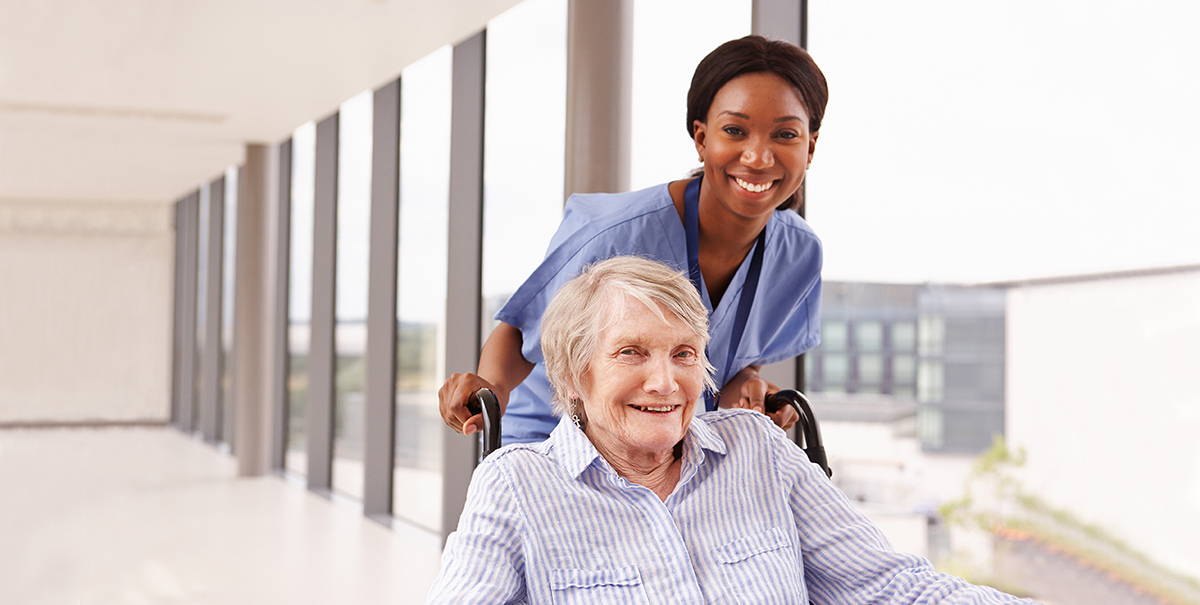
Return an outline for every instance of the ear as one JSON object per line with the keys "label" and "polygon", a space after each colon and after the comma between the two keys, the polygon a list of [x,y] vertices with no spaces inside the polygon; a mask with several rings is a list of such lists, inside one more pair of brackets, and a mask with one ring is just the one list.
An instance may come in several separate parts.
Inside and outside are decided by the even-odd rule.
{"label": "ear", "polygon": [[811,164],[815,151],[815,149],[819,133],[819,130],[811,133],[810,137],[808,153],[808,164]]}
{"label": "ear", "polygon": [[704,155],[706,144],[706,124],[698,119],[693,122],[693,138],[697,153],[702,158]]}

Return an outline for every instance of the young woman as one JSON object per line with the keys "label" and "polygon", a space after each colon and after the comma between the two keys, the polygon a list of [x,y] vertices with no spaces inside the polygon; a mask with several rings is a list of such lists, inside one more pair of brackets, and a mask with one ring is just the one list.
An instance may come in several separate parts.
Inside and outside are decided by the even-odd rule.
{"label": "young woman", "polygon": [[[491,388],[504,408],[503,443],[532,442],[545,440],[558,423],[551,410],[551,391],[542,360],[539,332],[542,313],[560,287],[590,264],[618,255],[636,255],[663,262],[688,273],[710,313],[709,358],[713,360],[720,393],[708,395],[705,408],[742,407],[763,411],[764,394],[777,389],[758,375],[761,366],[798,355],[819,343],[819,312],[822,257],[820,241],[801,217],[791,210],[812,158],[828,94],[824,76],[806,51],[788,43],[751,36],[721,44],[697,66],[687,98],[687,128],[704,169],[699,176],[628,193],[573,195],[567,202],[562,223],[551,242],[545,259],[496,316],[501,322],[484,344],[477,373],[453,374],[439,391],[440,410],[448,426],[467,435],[482,429],[482,418],[466,410],[466,401],[481,387]],[[786,406],[772,418],[785,429],[796,421],[795,412]]]}

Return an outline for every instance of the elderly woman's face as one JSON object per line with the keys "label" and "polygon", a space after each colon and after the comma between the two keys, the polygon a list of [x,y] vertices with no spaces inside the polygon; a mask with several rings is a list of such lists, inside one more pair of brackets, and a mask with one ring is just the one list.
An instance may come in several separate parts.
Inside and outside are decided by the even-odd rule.
{"label": "elderly woman's face", "polygon": [[634,299],[627,299],[615,309],[611,327],[601,333],[588,373],[580,385],[584,392],[580,393],[588,419],[587,433],[599,451],[607,456],[614,454],[622,456],[658,455],[671,450],[683,437],[694,413],[694,408],[703,391],[704,370],[701,358],[703,341],[681,320],[665,309],[666,323],[642,303]]}

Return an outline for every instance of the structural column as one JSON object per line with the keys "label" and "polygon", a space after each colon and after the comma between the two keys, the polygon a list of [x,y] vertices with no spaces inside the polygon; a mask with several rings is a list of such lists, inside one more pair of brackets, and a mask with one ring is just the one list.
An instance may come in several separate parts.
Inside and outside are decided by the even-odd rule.
{"label": "structural column", "polygon": [[564,198],[574,193],[627,191],[630,186],[631,123],[632,103],[632,40],[633,0],[570,0],[568,8],[568,51]]}
{"label": "structural column", "polygon": [[245,164],[241,171],[237,209],[236,254],[234,272],[234,301],[232,375],[235,430],[233,434],[233,448],[237,455],[239,476],[259,476],[268,472],[268,446],[271,440],[266,371],[270,366],[270,350],[267,344],[268,293],[272,284],[267,278],[269,180],[270,150],[266,145],[251,144],[246,146]]}
{"label": "structural column", "polygon": [[[457,45],[453,53],[451,149],[449,203],[449,233],[446,329],[446,372],[474,371],[477,367],[481,342],[481,241],[482,231],[484,108],[486,30]],[[455,528],[463,506],[471,474],[478,456],[476,440],[467,438],[443,426],[443,538]]]}
{"label": "structural column", "polygon": [[752,32],[768,38],[786,41],[804,48],[807,43],[807,0],[752,0]]}
{"label": "structural column", "polygon": [[196,337],[198,234],[198,208],[199,192],[194,192],[178,202],[176,220],[177,255],[179,255],[176,293],[178,297],[176,304],[177,311],[176,344],[177,358],[175,388],[175,427],[186,433],[192,433],[195,427],[196,357],[197,344]]}
{"label": "structural column", "polygon": [[339,115],[335,114],[317,123],[316,129],[313,221],[314,225],[311,326],[306,414],[308,466],[307,483],[310,490],[328,495],[332,479],[333,414],[335,359],[335,308],[338,155]]}
{"label": "structural column", "polygon": [[204,282],[203,300],[198,303],[204,306],[203,334],[201,338],[200,357],[200,380],[198,410],[199,429],[205,442],[215,443],[219,440],[220,412],[222,345],[221,339],[223,244],[225,178],[223,176],[210,183],[207,212],[199,219],[205,223],[205,262],[204,273],[200,277]]}
{"label": "structural column", "polygon": [[371,517],[388,517],[392,511],[393,461],[395,426],[395,392],[397,309],[398,220],[399,205],[400,80],[396,80],[374,92],[374,99],[370,236],[365,383],[364,514]]}
{"label": "structural column", "polygon": [[271,233],[268,265],[272,288],[268,294],[269,311],[267,316],[270,366],[267,388],[271,415],[270,462],[271,469],[284,469],[288,426],[288,397],[287,378],[290,353],[288,335],[290,272],[291,173],[292,141],[289,139],[278,146],[274,164],[273,180],[277,183],[274,195],[267,198],[273,209],[269,215],[268,228]]}

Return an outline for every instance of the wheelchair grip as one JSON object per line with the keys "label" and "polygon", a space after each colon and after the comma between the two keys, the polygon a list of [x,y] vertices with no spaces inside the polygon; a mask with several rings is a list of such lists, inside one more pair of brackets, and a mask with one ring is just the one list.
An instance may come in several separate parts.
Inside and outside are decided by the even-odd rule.
{"label": "wheelchair grip", "polygon": [[500,447],[501,435],[501,413],[498,400],[492,391],[486,388],[480,388],[467,403],[467,409],[473,414],[482,414],[483,420],[483,429],[481,433],[483,443],[482,448],[481,460]]}
{"label": "wheelchair grip", "polygon": [[832,471],[829,467],[817,420],[806,397],[797,390],[789,389],[784,389],[768,395],[765,402],[765,408],[768,413],[776,412],[784,406],[789,405],[795,409],[799,416],[799,423],[804,439],[804,445],[803,449],[810,461],[820,466],[827,476],[832,477]]}

